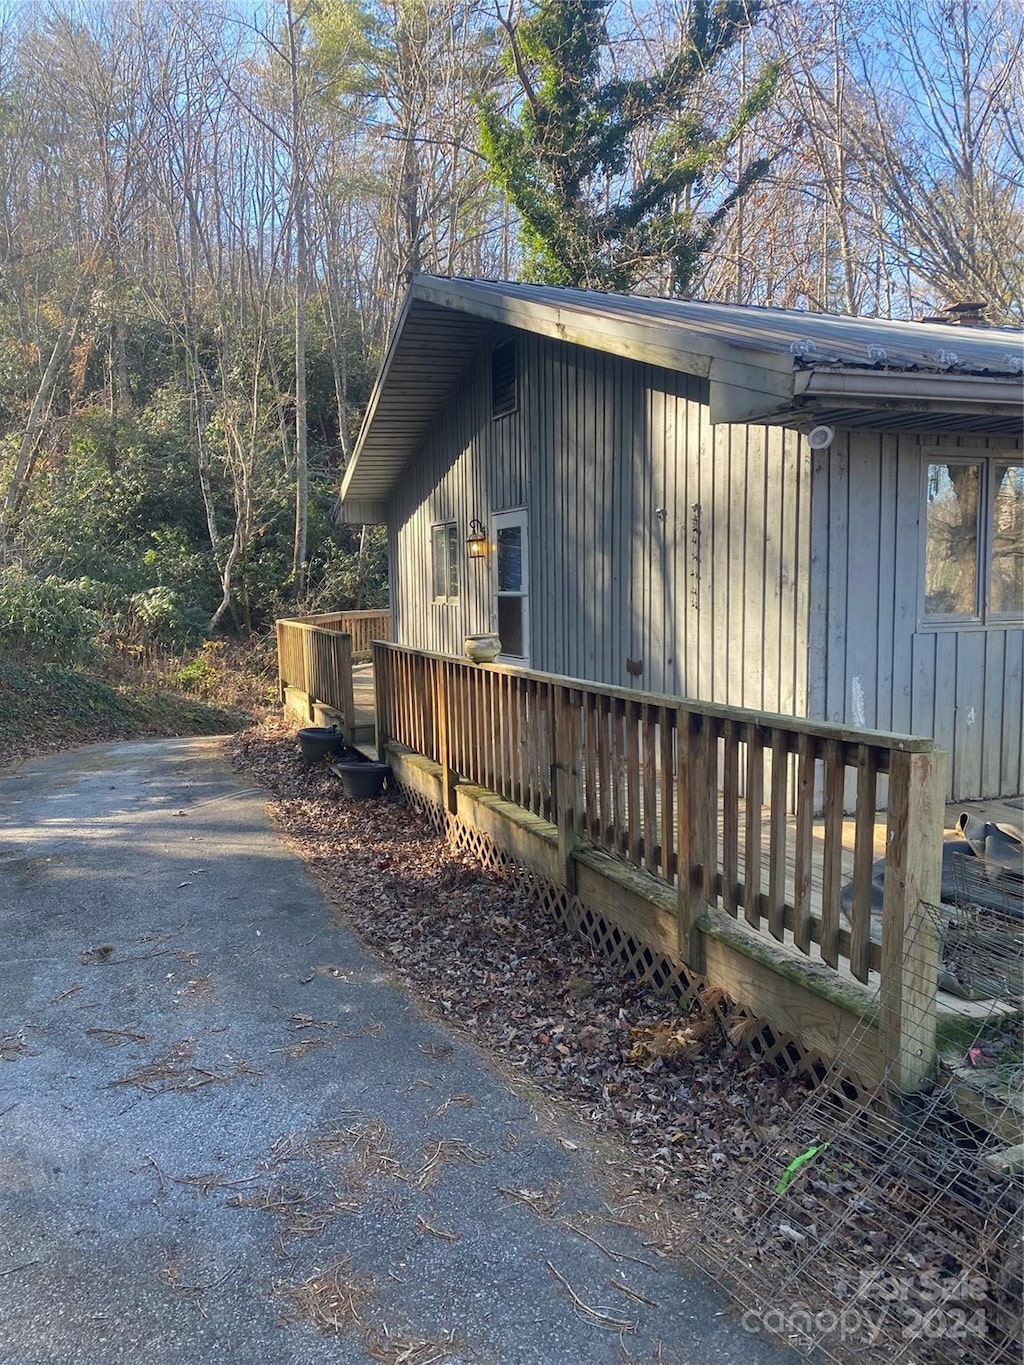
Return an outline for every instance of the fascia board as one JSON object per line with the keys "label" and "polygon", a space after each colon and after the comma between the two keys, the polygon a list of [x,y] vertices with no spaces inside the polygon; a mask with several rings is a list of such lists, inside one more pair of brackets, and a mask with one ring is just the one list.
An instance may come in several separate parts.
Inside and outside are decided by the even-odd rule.
{"label": "fascia board", "polygon": [[566,342],[708,379],[715,359],[759,367],[777,374],[793,375],[793,359],[789,355],[723,341],[687,326],[627,320],[592,309],[576,309],[538,299],[529,300],[507,295],[472,282],[419,277],[413,285],[418,296],[445,308],[467,312],[494,322]]}
{"label": "fascia board", "polygon": [[373,388],[350,461],[344,475],[339,496],[344,501],[358,472],[360,458],[366,436],[371,427],[395,357],[397,353],[404,328],[415,295],[415,281],[408,289],[392,333],[381,369]]}

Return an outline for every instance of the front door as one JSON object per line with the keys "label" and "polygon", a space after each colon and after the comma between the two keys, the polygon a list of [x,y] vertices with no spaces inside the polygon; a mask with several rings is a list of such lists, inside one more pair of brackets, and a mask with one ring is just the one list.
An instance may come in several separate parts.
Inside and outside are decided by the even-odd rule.
{"label": "front door", "polygon": [[525,508],[516,511],[496,513],[493,517],[496,550],[495,561],[495,628],[501,641],[501,660],[525,666],[529,665],[529,635],[527,514]]}

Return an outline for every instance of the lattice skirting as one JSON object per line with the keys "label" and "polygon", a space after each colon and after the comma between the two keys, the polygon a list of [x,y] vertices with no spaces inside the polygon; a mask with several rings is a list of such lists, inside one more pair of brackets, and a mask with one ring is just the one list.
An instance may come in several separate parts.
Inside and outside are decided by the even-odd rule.
{"label": "lattice skirting", "polygon": [[838,1073],[825,1056],[809,1049],[793,1035],[780,1033],[768,1019],[758,1018],[684,967],[552,882],[500,847],[489,835],[453,815],[412,788],[393,780],[393,786],[412,809],[425,818],[455,853],[534,897],[555,921],[586,941],[596,954],[617,965],[628,979],[650,983],[655,989],[676,1000],[700,1000],[717,1015],[729,1037],[765,1062],[779,1065],[783,1070],[839,1086],[851,1100],[861,1090],[857,1079],[844,1070]]}

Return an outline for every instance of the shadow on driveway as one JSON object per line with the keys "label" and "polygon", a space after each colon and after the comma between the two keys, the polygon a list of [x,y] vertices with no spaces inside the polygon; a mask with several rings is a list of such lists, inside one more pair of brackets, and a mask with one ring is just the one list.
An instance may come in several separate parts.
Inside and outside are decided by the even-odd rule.
{"label": "shadow on driveway", "polygon": [[219,740],[189,740],[97,745],[30,764],[0,780],[0,1357],[1,1365],[275,1365],[376,1360],[587,1363],[628,1361],[768,1363],[795,1358],[742,1331],[720,1295],[606,1220],[594,1162],[574,1136],[551,1131],[473,1049],[424,1017],[363,947],[335,921],[317,888],[268,823],[262,792],[244,788],[221,756]]}

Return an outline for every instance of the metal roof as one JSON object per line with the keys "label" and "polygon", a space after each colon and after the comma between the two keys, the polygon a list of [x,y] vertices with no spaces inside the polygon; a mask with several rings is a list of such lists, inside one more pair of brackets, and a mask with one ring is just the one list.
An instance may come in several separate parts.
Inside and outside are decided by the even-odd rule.
{"label": "metal roof", "polygon": [[342,500],[357,519],[375,519],[396,480],[473,356],[496,326],[509,326],[707,378],[712,421],[752,421],[803,427],[817,423],[882,430],[949,431],[1020,435],[1024,424],[1024,333],[1015,330],[904,322],[813,313],[797,310],[630,296],[544,286],[420,275],[414,278],[388,348],[342,488]]}

